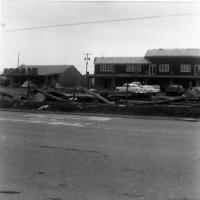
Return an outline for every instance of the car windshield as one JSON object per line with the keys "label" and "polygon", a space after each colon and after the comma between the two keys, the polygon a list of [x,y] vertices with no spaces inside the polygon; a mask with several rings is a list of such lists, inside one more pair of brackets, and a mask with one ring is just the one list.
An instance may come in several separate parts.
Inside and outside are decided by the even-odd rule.
{"label": "car windshield", "polygon": [[141,85],[141,83],[139,82],[132,82],[129,84]]}
{"label": "car windshield", "polygon": [[[130,83],[128,85],[130,87],[138,87],[138,85]],[[124,83],[126,84],[122,85],[126,87],[127,86],[127,83]]]}
{"label": "car windshield", "polygon": [[129,84],[129,87],[138,87],[138,85],[133,84]]}

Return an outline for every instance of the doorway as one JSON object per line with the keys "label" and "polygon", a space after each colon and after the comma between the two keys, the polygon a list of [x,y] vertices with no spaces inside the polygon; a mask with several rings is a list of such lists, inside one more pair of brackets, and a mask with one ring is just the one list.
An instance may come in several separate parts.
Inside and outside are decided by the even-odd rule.
{"label": "doorway", "polygon": [[194,68],[194,76],[200,76],[200,65],[195,65]]}

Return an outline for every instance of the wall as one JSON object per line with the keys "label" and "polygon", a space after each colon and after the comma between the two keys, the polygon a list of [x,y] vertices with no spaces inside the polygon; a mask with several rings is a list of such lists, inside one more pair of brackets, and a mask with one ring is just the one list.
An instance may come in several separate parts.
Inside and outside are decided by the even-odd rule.
{"label": "wall", "polygon": [[72,67],[67,68],[64,72],[59,75],[59,82],[62,87],[75,87],[81,84],[82,79],[82,75],[81,74],[75,67],[71,66]]}
{"label": "wall", "polygon": [[[126,64],[114,64],[114,71],[112,72],[104,72],[100,71],[100,66],[99,64],[95,64],[95,74],[136,74],[137,73],[132,72],[127,72],[126,69]],[[146,64],[140,64],[141,66],[141,72],[137,72],[138,75],[139,74],[146,74],[149,72],[147,72],[149,68],[147,67],[150,65]]]}
{"label": "wall", "polygon": [[[156,64],[156,74],[159,75],[171,75],[192,76],[194,75],[194,65],[196,64],[200,64],[200,58],[195,58],[181,57],[177,58],[169,57],[163,57],[156,58],[157,57],[153,58],[147,58],[153,63],[151,64]],[[181,72],[180,69],[180,65],[182,64],[191,64],[191,72]],[[159,64],[169,64],[170,66],[169,72],[160,72],[159,69]]]}

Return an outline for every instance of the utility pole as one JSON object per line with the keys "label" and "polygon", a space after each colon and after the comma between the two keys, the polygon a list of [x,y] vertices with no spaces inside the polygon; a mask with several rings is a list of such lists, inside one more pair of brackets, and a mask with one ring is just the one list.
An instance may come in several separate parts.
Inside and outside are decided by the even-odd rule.
{"label": "utility pole", "polygon": [[20,53],[18,51],[18,58],[17,63],[17,67],[19,67],[20,57]]}
{"label": "utility pole", "polygon": [[86,57],[85,55],[86,67],[86,85],[89,90],[89,82],[88,71],[88,67],[89,59],[90,61],[89,55],[92,55],[88,53],[85,53]]}

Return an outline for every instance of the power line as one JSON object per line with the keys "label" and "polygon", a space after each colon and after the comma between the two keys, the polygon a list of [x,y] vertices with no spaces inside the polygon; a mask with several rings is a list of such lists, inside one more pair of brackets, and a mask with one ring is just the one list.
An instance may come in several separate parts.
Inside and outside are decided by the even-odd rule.
{"label": "power line", "polygon": [[200,13],[181,13],[177,14],[163,15],[149,16],[143,17],[125,18],[113,19],[93,21],[78,22],[74,23],[61,24],[53,25],[40,26],[28,27],[23,28],[9,29],[2,32],[9,32],[20,31],[31,30],[44,29],[60,27],[75,26],[81,25],[96,24],[109,23],[116,22],[133,21],[141,20],[152,19],[163,18],[174,17],[187,16],[196,15],[200,15]]}
{"label": "power line", "polygon": [[[87,3],[91,1],[85,1],[79,0],[75,1],[63,0],[36,0],[35,2],[39,3],[43,2],[41,3],[67,3],[71,2],[75,3],[73,2],[78,3]],[[200,3],[198,0],[186,1],[177,0],[175,1],[150,1],[150,2],[155,4],[159,4],[164,3],[162,4],[171,3],[175,3],[179,4],[182,3],[180,4],[186,3],[186,4],[190,3],[188,4],[195,3]],[[125,3],[122,1],[101,1],[104,3]],[[149,3],[148,1],[143,1],[137,0],[138,1],[134,1],[135,4],[136,3],[144,4]],[[129,3],[134,3],[132,2],[130,1],[126,1]],[[97,1],[92,1],[95,2],[99,2]]]}

